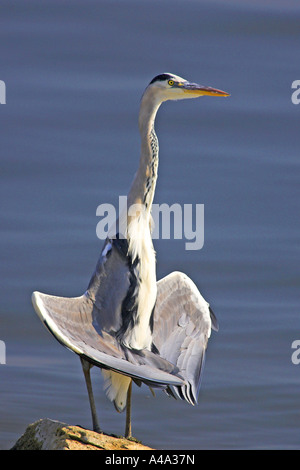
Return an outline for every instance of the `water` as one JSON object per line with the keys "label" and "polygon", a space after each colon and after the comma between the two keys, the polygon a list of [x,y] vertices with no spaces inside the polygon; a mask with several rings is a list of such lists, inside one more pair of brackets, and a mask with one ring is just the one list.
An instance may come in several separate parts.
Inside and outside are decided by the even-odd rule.
{"label": "water", "polygon": [[[232,93],[229,99],[203,99],[164,104],[159,112],[156,128],[160,143],[160,168],[155,202],[205,204],[205,242],[202,251],[185,251],[185,240],[156,240],[158,278],[176,269],[186,272],[194,280],[217,314],[221,331],[213,334],[209,345],[199,405],[195,407],[170,399],[160,392],[153,398],[146,387],[133,391],[133,433],[146,444],[161,449],[194,449],[299,448],[299,366],[293,365],[291,343],[300,336],[299,327],[299,129],[300,107],[291,103],[291,83],[299,78],[299,31],[300,10],[297,1],[256,2],[148,1],[52,1],[47,2],[29,1],[1,2],[0,35],[1,79],[6,82],[7,104],[1,107],[1,228],[0,339],[6,343],[6,365],[0,365],[0,448],[9,449],[30,422],[46,417],[89,427],[91,423],[85,386],[78,358],[60,346],[45,330],[32,308],[30,298],[33,290],[68,296],[79,295],[86,289],[102,244],[96,237],[96,207],[103,202],[116,204],[120,195],[126,195],[137,166],[139,154],[137,119],[140,96],[145,86],[156,74],[168,71]],[[100,372],[93,370],[97,404],[101,424],[107,432],[123,433],[125,416],[117,414],[103,393]]]}

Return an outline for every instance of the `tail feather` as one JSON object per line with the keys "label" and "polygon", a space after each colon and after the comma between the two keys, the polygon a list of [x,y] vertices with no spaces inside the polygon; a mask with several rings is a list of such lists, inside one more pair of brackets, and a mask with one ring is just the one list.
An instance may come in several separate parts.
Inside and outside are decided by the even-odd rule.
{"label": "tail feather", "polygon": [[126,407],[126,403],[128,390],[131,380],[131,378],[118,373],[107,370],[101,370],[104,378],[104,388],[107,396],[109,400],[113,402],[115,407],[118,412],[122,412]]}

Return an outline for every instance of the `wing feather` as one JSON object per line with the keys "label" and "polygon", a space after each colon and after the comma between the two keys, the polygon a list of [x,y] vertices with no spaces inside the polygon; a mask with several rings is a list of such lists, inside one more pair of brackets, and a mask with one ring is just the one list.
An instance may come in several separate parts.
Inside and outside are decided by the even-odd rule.
{"label": "wing feather", "polygon": [[33,304],[36,311],[45,325],[59,342],[93,364],[103,368],[107,368],[142,381],[151,386],[165,388],[169,385],[177,385],[185,383],[179,375],[177,367],[166,360],[149,351],[134,351],[121,346],[114,336],[105,331],[99,332],[93,324],[95,305],[87,295],[75,298],[66,298],[49,295],[34,291],[32,298]]}
{"label": "wing feather", "polygon": [[109,369],[131,377],[138,383],[143,382],[149,386],[163,388],[171,396],[176,395],[193,404],[197,402],[206,349],[212,326],[217,328],[217,321],[208,304],[202,297],[194,283],[184,273],[174,272],[157,283],[157,299],[153,319],[153,352],[147,350],[137,351],[129,349],[120,344],[115,335],[122,323],[121,306],[130,286],[129,267],[121,246],[107,239],[95,271],[85,294],[75,298],[65,298],[34,292],[32,298],[35,309],[45,325],[60,343],[90,362],[104,369]]}
{"label": "wing feather", "polygon": [[[209,304],[204,299],[191,279],[183,273],[174,272],[157,282],[157,300],[154,315],[153,342],[155,346],[159,351],[160,356],[166,359],[178,367],[179,373],[185,380],[185,384],[175,388],[175,393],[180,397],[193,404],[197,402],[207,345],[211,333],[212,323]],[[214,326],[218,325],[214,314],[213,315]]]}

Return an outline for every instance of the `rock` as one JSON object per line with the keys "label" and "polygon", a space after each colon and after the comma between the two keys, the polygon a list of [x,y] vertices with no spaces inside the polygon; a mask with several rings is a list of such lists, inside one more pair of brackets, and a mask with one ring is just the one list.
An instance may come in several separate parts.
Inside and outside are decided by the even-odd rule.
{"label": "rock", "polygon": [[76,426],[69,425],[58,421],[51,420],[46,418],[37,421],[29,425],[22,436],[18,440],[11,450],[116,450],[150,450],[152,449],[139,443],[134,440],[126,439],[123,437],[116,437],[105,434],[101,434]]}

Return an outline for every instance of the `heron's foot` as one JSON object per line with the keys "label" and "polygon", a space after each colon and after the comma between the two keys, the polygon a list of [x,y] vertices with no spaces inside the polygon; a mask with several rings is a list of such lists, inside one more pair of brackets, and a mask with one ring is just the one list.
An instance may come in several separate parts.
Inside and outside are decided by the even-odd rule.
{"label": "heron's foot", "polygon": [[102,429],[98,426],[94,426],[93,431],[99,433],[99,434],[103,434],[104,433]]}
{"label": "heron's foot", "polygon": [[141,444],[141,441],[140,440],[136,438],[131,435],[129,436],[125,436],[126,439],[133,442],[140,444]]}
{"label": "heron's foot", "polygon": [[143,443],[138,439],[136,438],[131,435],[126,436],[125,434],[125,436],[121,435],[119,435],[112,433],[113,434],[109,434],[109,435],[118,439],[124,439],[124,438],[130,441],[140,444]]}

